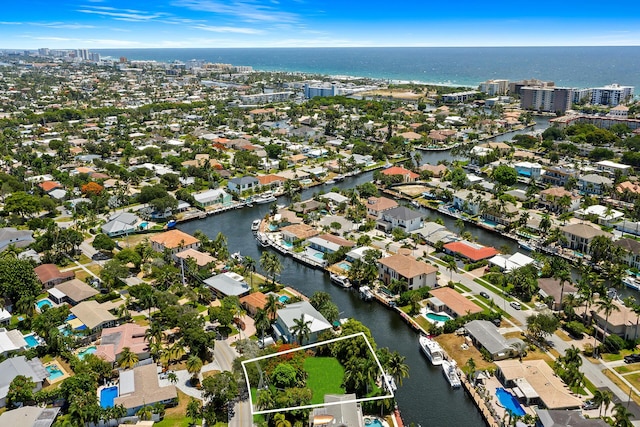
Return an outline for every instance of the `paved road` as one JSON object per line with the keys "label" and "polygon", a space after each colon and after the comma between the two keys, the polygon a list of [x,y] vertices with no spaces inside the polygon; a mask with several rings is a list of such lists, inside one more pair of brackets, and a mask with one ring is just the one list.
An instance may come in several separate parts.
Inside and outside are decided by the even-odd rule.
{"label": "paved road", "polygon": [[[233,360],[240,355],[224,340],[216,340],[214,351],[215,358],[219,365],[221,370],[232,371]],[[234,415],[229,420],[229,427],[244,427],[252,425],[251,407],[248,399],[243,401],[235,401],[233,408]]]}

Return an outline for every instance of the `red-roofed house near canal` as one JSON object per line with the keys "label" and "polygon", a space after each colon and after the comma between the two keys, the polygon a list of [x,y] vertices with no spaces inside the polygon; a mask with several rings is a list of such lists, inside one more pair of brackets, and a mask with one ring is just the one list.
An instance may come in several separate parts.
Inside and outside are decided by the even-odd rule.
{"label": "red-roofed house near canal", "polygon": [[446,253],[462,257],[474,262],[493,257],[499,253],[495,248],[483,246],[478,244],[466,241],[458,241],[445,244],[443,247]]}

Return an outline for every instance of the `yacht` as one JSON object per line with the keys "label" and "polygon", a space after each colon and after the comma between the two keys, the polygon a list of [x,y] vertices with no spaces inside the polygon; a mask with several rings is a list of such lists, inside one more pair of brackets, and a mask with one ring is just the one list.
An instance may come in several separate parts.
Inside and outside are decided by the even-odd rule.
{"label": "yacht", "polygon": [[336,182],[340,182],[344,180],[346,178],[342,175],[338,175],[334,177],[334,179]]}
{"label": "yacht", "polygon": [[517,242],[519,247],[528,251],[534,251],[535,249],[532,244],[526,241],[520,240],[518,241]]}
{"label": "yacht", "polygon": [[259,244],[263,247],[265,248],[270,246],[270,245],[266,236],[262,233],[258,233],[260,232],[256,233],[256,239]]}
{"label": "yacht", "polygon": [[373,294],[369,286],[361,286],[359,289],[360,298],[366,301],[369,301],[373,299]]}
{"label": "yacht", "polygon": [[331,180],[328,180],[324,183],[327,185],[332,185],[336,183],[337,182],[333,179],[329,179]]}
{"label": "yacht", "polygon": [[457,388],[461,387],[461,381],[457,371],[455,362],[451,362],[443,359],[442,366],[442,370],[443,374],[450,384],[451,388]]}
{"label": "yacht", "polygon": [[426,336],[421,335],[419,339],[419,343],[421,348],[423,352],[434,366],[442,365],[444,358],[444,352],[442,348],[439,343],[432,339]]}
{"label": "yacht", "polygon": [[261,223],[261,219],[257,219],[253,221],[251,227],[252,232],[254,232],[254,234],[258,231]]}
{"label": "yacht", "polygon": [[277,201],[277,199],[273,193],[274,192],[268,191],[267,191],[255,197],[252,201],[257,204],[265,204]]}
{"label": "yacht", "polygon": [[330,273],[330,281],[344,288],[349,288],[352,286],[349,280],[346,276],[340,275],[334,273]]}

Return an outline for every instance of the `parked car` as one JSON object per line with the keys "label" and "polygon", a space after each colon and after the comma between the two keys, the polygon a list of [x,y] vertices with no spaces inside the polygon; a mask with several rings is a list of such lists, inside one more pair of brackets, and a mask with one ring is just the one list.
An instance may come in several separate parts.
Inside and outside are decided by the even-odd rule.
{"label": "parked car", "polygon": [[496,318],[492,320],[492,322],[496,327],[500,327],[501,325],[501,320],[498,318]]}
{"label": "parked car", "polygon": [[483,291],[482,291],[478,294],[484,298],[489,299],[490,299],[490,297],[488,293]]}
{"label": "parked car", "polygon": [[631,354],[624,357],[624,362],[629,364],[630,363],[636,363],[640,362],[640,354],[636,353],[637,354]]}
{"label": "parked car", "polygon": [[591,410],[599,408],[600,404],[596,402],[593,400],[587,400],[583,405],[582,409],[585,410]]}
{"label": "parked car", "polygon": [[535,309],[539,311],[542,310],[546,310],[548,308],[547,304],[540,302],[536,302],[535,305]]}
{"label": "parked car", "polygon": [[521,310],[521,305],[520,303],[516,301],[513,301],[509,303],[513,308],[517,310]]}

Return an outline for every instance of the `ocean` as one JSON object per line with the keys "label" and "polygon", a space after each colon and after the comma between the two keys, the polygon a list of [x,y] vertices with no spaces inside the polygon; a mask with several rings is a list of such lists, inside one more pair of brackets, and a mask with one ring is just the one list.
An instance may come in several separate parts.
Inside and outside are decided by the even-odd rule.
{"label": "ocean", "polygon": [[251,66],[256,70],[312,73],[328,75],[342,75],[404,81],[415,81],[434,84],[476,87],[480,82],[490,79],[507,79],[512,81],[532,78],[554,81],[556,86],[578,88],[597,87],[613,83],[640,88],[640,46],[627,47],[517,47],[419,48],[409,47],[387,48],[217,48],[185,49],[108,49],[94,50],[104,56],[118,57],[124,56],[131,60],[153,60],[161,62],[200,60]]}

